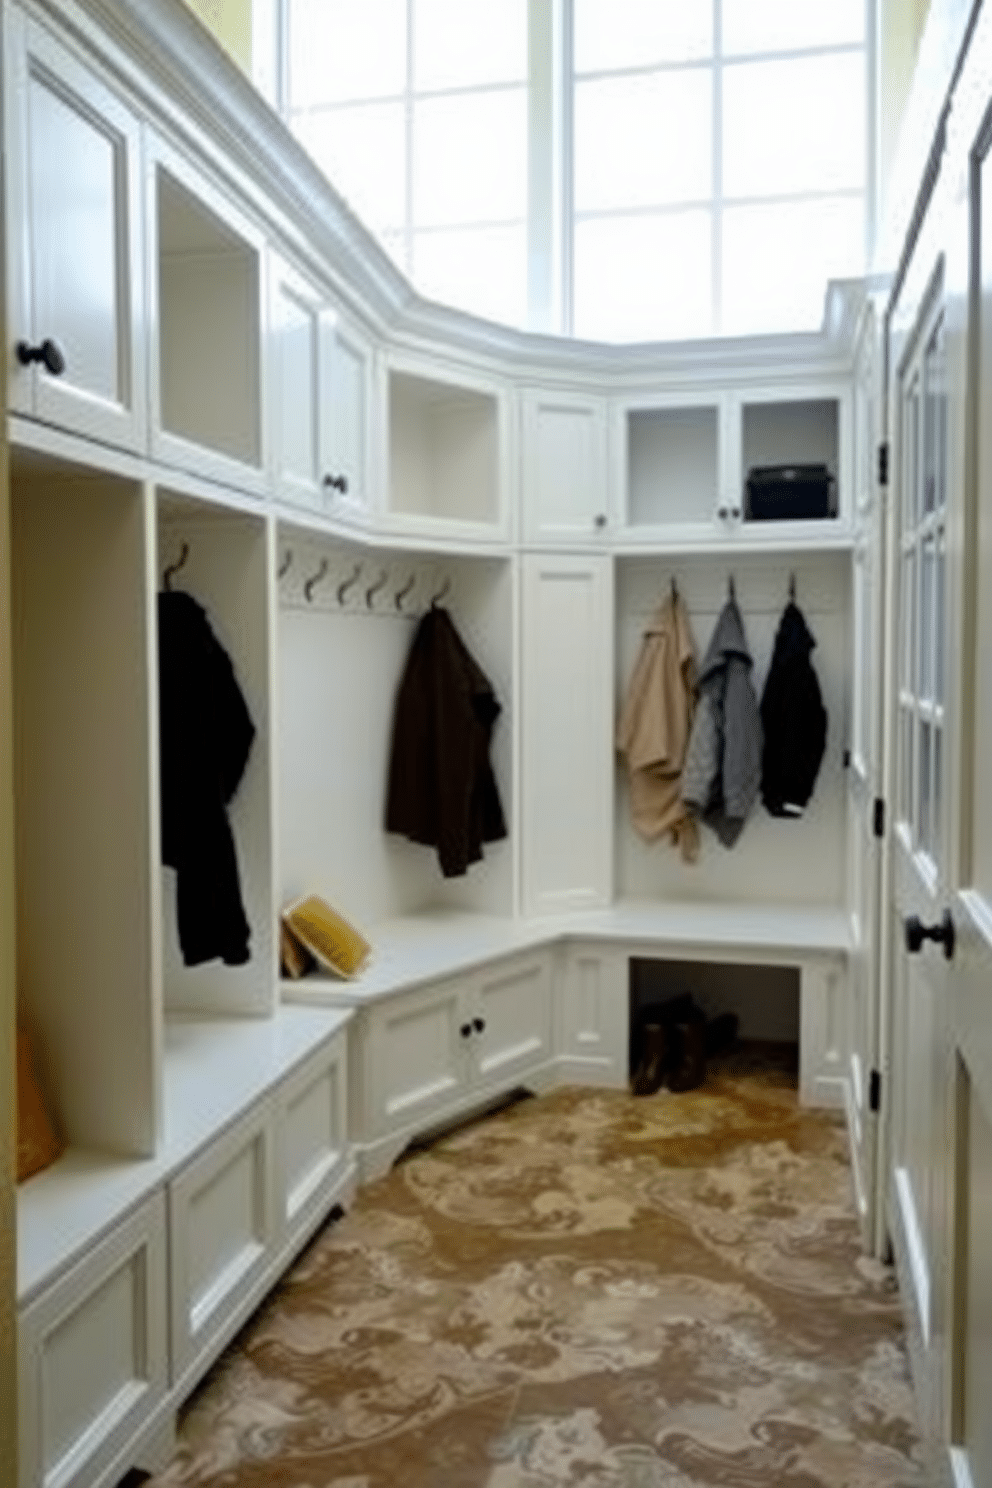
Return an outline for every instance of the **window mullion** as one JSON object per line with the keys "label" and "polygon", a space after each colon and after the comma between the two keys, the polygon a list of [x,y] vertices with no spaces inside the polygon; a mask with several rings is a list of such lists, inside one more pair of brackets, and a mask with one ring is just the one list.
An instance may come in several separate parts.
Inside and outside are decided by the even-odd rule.
{"label": "window mullion", "polygon": [[416,23],[415,0],[406,0],[407,43],[406,62],[406,80],[404,105],[405,161],[404,260],[405,270],[409,278],[414,279],[414,137],[415,133],[414,118],[414,27]]}
{"label": "window mullion", "polygon": [[713,0],[712,115],[712,184],[713,196],[711,230],[712,236],[712,332],[717,335],[721,334],[723,319],[722,293],[723,281],[722,228],[723,206],[723,80],[722,0]]}

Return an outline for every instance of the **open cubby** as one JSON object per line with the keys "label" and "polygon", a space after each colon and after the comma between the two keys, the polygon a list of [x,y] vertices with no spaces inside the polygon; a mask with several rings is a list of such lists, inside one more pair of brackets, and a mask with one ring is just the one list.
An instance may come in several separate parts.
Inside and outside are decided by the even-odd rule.
{"label": "open cubby", "polygon": [[258,251],[159,166],[157,180],[160,405],[162,430],[252,467],[261,466],[261,375],[260,268]]}
{"label": "open cubby", "polygon": [[153,900],[154,788],[150,770],[153,708],[148,663],[151,621],[145,577],[150,540],[145,494],[140,483],[14,454],[10,486],[16,821],[18,1011],[32,1039],[41,1081],[68,1146],[136,1157],[152,1155],[157,1139],[158,968],[155,954],[157,915]]}
{"label": "open cubby", "polygon": [[242,966],[227,966],[219,959],[188,967],[183,964],[176,923],[176,871],[161,867],[164,1004],[167,1013],[204,1013],[235,1016],[268,1014],[274,1009],[276,982],[273,900],[272,772],[269,663],[268,534],[264,519],[207,505],[161,488],[157,496],[159,581],[164,581],[166,568],[183,561],[168,581],[171,589],[188,592],[204,609],[211,628],[229,658],[256,731],[244,772],[227,812],[234,838],[242,900],[251,930],[250,960]]}
{"label": "open cubby", "polygon": [[788,966],[633,957],[629,969],[630,1028],[629,1069],[632,1074],[640,1053],[637,1047],[638,1033],[649,1008],[687,992],[708,1019],[730,1012],[738,1017],[738,1039],[798,1047],[800,1035],[800,969]]}
{"label": "open cubby", "polygon": [[396,513],[474,524],[495,524],[500,518],[500,410],[496,395],[391,369],[388,384],[389,422],[389,506]]}
{"label": "open cubby", "polygon": [[[836,481],[838,477],[839,443],[839,402],[834,398],[788,401],[759,401],[743,404],[741,412],[742,479],[746,482],[749,471],[754,467],[809,464],[824,464]],[[831,516],[837,516],[837,493],[835,485],[832,495]]]}
{"label": "open cubby", "polygon": [[[434,850],[385,831],[383,821],[395,698],[419,617],[433,595],[445,589],[443,600],[464,642],[490,680],[503,709],[493,734],[491,757],[508,826],[512,823],[513,588],[511,567],[506,560],[452,556],[442,559],[304,539],[284,529],[280,546],[292,549],[292,565],[281,584],[278,633],[279,693],[280,904],[312,891],[321,895],[362,929],[395,917],[450,908],[510,916],[513,904],[513,838],[483,845],[483,857],[460,879],[444,880]],[[399,612],[392,595],[414,579],[406,610]],[[306,593],[307,576],[319,573],[326,562],[326,579]],[[389,577],[368,603],[366,591],[384,574]]]}
{"label": "open cubby", "polygon": [[628,524],[643,525],[698,523],[712,518],[719,496],[719,410],[716,406],[674,407],[629,410],[627,417],[627,456]]}

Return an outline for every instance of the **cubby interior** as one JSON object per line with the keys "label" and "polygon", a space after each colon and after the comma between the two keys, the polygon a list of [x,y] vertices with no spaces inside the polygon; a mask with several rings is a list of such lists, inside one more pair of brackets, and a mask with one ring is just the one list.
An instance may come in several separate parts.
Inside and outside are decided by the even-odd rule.
{"label": "cubby interior", "polygon": [[495,395],[392,370],[388,382],[389,418],[389,501],[392,511],[460,522],[495,524],[500,514],[500,464],[499,409]]}
{"label": "cubby interior", "polygon": [[493,733],[491,757],[508,825],[513,813],[512,744],[513,731],[512,576],[507,560],[451,556],[444,558],[318,540],[284,526],[280,529],[279,688],[280,905],[310,891],[321,895],[359,926],[434,909],[457,908],[500,915],[513,913],[512,839],[483,845],[483,856],[461,879],[443,879],[434,850],[384,831],[384,810],[395,698],[419,618],[433,599],[447,607],[462,639],[489,679],[503,710]]}
{"label": "cubby interior", "polygon": [[259,253],[162,168],[157,171],[159,329],[159,377],[162,429],[255,468],[261,465],[261,405],[260,382],[261,338]]}
{"label": "cubby interior", "polygon": [[151,894],[154,849],[153,706],[149,683],[150,621],[146,578],[150,545],[145,494],[140,483],[14,452],[10,484],[15,754],[18,1011],[32,1042],[40,1077],[60,1132],[69,1145],[139,1157],[152,1154],[156,1142],[158,1015],[157,910]]}
{"label": "cubby interior", "polygon": [[629,1069],[632,1074],[638,1058],[638,1030],[649,1017],[651,1008],[688,993],[709,1020],[723,1013],[734,1013],[738,1020],[737,1037],[742,1040],[795,1046],[797,1061],[800,1032],[800,970],[789,966],[635,957],[630,959],[629,976],[630,1026]]}
{"label": "cubby interior", "polygon": [[739,552],[719,563],[704,554],[621,558],[616,565],[616,709],[618,713],[641,646],[645,628],[674,581],[689,613],[697,667],[701,664],[732,579],[754,665],[752,678],[759,701],[769,669],[778,624],[794,578],[797,602],[817,643],[812,656],[828,716],[827,746],[813,795],[804,815],[795,821],[771,817],[758,798],[735,846],[727,850],[705,824],[700,827],[700,852],[696,863],[685,863],[669,840],[644,841],[632,824],[625,761],[617,759],[615,813],[615,891],[618,898],[738,905],[765,904],[839,908],[845,903],[845,843],[846,795],[843,759],[847,746],[851,663],[850,610],[850,557],[846,553],[808,552],[770,556]]}
{"label": "cubby interior", "polygon": [[632,525],[695,523],[712,519],[719,495],[719,409],[715,406],[678,406],[674,407],[630,410],[627,415],[627,521]]}
{"label": "cubby interior", "polygon": [[[821,464],[826,466],[836,482],[838,474],[839,430],[839,404],[836,398],[787,401],[759,401],[743,404],[741,411],[742,472],[744,481],[753,467],[799,464]],[[831,515],[837,516],[837,487],[833,487]]]}
{"label": "cubby interior", "polygon": [[203,607],[210,628],[229,658],[256,731],[246,767],[227,812],[234,838],[241,894],[251,931],[250,960],[242,966],[228,966],[218,959],[193,966],[184,965],[178,939],[176,915],[176,869],[160,867],[164,1003],[167,1014],[194,1012],[234,1016],[270,1014],[275,1004],[276,974],[273,898],[274,837],[271,796],[272,758],[270,706],[270,608],[268,594],[268,533],[264,518],[202,503],[162,487],[157,491],[157,567],[160,586],[189,593]]}

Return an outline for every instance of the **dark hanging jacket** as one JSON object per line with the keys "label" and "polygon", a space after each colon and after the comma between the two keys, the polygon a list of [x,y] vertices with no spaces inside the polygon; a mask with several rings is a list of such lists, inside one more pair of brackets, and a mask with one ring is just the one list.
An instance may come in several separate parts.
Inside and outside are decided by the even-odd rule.
{"label": "dark hanging jacket", "polygon": [[681,790],[682,801],[704,819],[725,847],[731,848],[738,839],[758,793],[761,766],[762,726],[758,703],[751,677],[753,663],[746,640],[742,616],[734,598],[730,598],[722,608],[698,675],[699,696],[686,751]]}
{"label": "dark hanging jacket", "polygon": [[190,966],[220,957],[229,966],[248,961],[250,929],[242,902],[234,841],[226,810],[242,778],[255,732],[230,660],[213,633],[204,610],[188,593],[163,591],[158,598],[159,677],[162,861],[177,870],[176,904],[179,940],[184,962]]}
{"label": "dark hanging jacket", "polygon": [[762,801],[773,817],[800,817],[812,794],[826,744],[827,717],[811,655],[816,643],[799,608],[791,601],[784,610],[777,632],[772,659],[761,702],[764,737],[761,787]]}
{"label": "dark hanging jacket", "polygon": [[491,735],[501,707],[488,680],[466,648],[446,610],[433,606],[422,616],[414,636],[396,698],[388,775],[385,823],[387,831],[399,833],[420,844],[435,847],[444,877],[462,876],[470,864],[482,858],[482,844],[507,837],[503,811],[489,756]]}

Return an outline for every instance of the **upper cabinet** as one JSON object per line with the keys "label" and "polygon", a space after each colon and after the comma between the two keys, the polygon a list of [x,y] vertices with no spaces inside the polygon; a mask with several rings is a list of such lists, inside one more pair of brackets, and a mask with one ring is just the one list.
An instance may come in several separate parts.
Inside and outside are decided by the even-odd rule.
{"label": "upper cabinet", "polygon": [[825,539],[846,540],[850,526],[849,428],[850,396],[847,388],[835,385],[789,388],[757,387],[618,401],[614,411],[614,481],[625,541],[704,547],[728,542],[762,546],[822,544]]}
{"label": "upper cabinet", "polygon": [[117,96],[48,33],[14,8],[5,9],[5,122],[7,171],[8,343],[9,405],[11,410],[104,442],[140,450],[146,438],[146,333],[142,260],[139,122]]}
{"label": "upper cabinet", "polygon": [[368,453],[371,400],[371,350],[361,335],[343,320],[322,291],[273,254],[270,273],[270,365],[269,406],[276,496],[284,502],[342,520],[360,521],[369,515]]}
{"label": "upper cabinet", "polygon": [[147,202],[150,239],[150,287],[152,338],[152,452],[159,460],[258,493],[267,481],[264,429],[263,342],[264,324],[263,237],[222,192],[161,141],[154,140],[148,152]]}
{"label": "upper cabinet", "polygon": [[390,358],[383,369],[382,398],[386,411],[384,434],[385,507],[388,526],[403,531],[458,538],[498,538],[508,536],[509,436],[508,395],[501,385],[445,371],[431,363],[418,364]]}
{"label": "upper cabinet", "polygon": [[522,394],[523,469],[521,530],[525,541],[601,545],[610,538],[615,524],[608,503],[606,400],[530,388]]}

